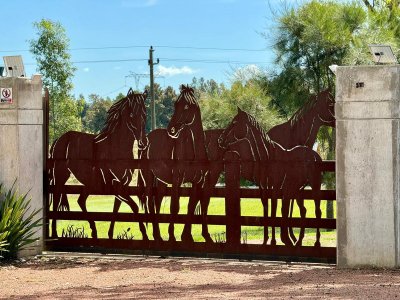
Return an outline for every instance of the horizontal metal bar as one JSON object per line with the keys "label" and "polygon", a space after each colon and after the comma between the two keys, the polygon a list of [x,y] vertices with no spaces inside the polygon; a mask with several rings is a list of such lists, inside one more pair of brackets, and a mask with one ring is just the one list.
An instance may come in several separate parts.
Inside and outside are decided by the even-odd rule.
{"label": "horizontal metal bar", "polygon": [[[73,211],[69,212],[61,211],[54,212],[50,210],[47,214],[47,219],[68,220],[101,221],[131,222],[170,223],[172,217],[173,223],[180,224],[202,224],[203,222],[202,216],[197,215],[193,216],[183,215],[181,214],[173,216],[169,214],[160,214],[153,216],[144,214],[122,213],[115,214],[108,212],[77,212]],[[265,217],[242,216],[238,221],[241,226],[272,226],[276,227],[285,226],[299,228],[315,228],[336,229],[336,220],[324,218],[319,219],[315,218],[307,218],[303,219],[299,218]],[[226,225],[228,221],[227,216],[221,215],[208,215],[205,222],[209,225]]]}
{"label": "horizontal metal bar", "polygon": [[[323,190],[319,191],[307,190],[301,190],[290,196],[293,199],[315,199],[336,201],[336,190]],[[96,189],[89,189],[82,185],[65,185],[60,188],[63,194],[80,194],[84,191],[92,195],[114,195],[118,192],[112,190],[112,188]],[[261,198],[261,190],[258,188],[240,188],[240,198]],[[211,197],[225,197],[226,191],[224,187],[219,187],[211,189]],[[190,194],[191,188],[187,187],[179,187],[179,196],[189,196]],[[131,186],[126,188],[126,189],[130,195],[136,195],[140,194],[140,189],[136,187]],[[264,192],[266,197],[271,198],[273,189],[265,189]],[[172,187],[167,187],[164,196],[171,196],[172,191]],[[55,189],[55,185],[49,185],[48,188],[49,193],[54,193]],[[282,198],[282,191],[275,192],[278,199]],[[157,193],[157,188],[153,188],[153,193]]]}
{"label": "horizontal metal bar", "polygon": [[[115,159],[111,160],[107,159],[98,160],[90,159],[56,159],[47,158],[47,168],[51,169],[54,163],[61,162],[79,165],[84,164],[88,164],[106,169],[113,168],[117,165],[132,169],[145,169],[159,167],[160,162],[169,168],[180,168],[189,166],[192,168],[207,169],[211,166],[219,165],[222,169],[224,165],[231,164],[238,164],[243,166],[254,165],[258,165],[264,161],[234,160],[236,161],[218,160],[185,160],[171,159],[167,160],[149,159]],[[295,162],[291,162],[291,165],[297,165],[297,167],[312,165],[318,165],[321,172],[335,172],[335,161],[330,161],[317,162],[307,162],[301,161]],[[269,160],[264,163],[272,163],[276,164],[280,162],[285,163],[285,161],[275,160]]]}
{"label": "horizontal metal bar", "polygon": [[226,243],[184,242],[153,241],[133,240],[111,239],[72,238],[60,238],[46,241],[46,250],[60,249],[64,250],[69,247],[78,250],[83,250],[79,247],[97,247],[107,249],[128,249],[132,251],[136,250],[143,254],[150,253],[153,251],[164,251],[164,255],[172,255],[180,253],[190,253],[190,255],[197,253],[208,253],[210,257],[214,254],[219,257],[230,257],[251,254],[254,259],[256,255],[264,256],[293,257],[297,257],[336,258],[336,247],[317,247],[301,246],[297,247],[278,245],[277,246],[253,244],[244,244],[234,245]]}

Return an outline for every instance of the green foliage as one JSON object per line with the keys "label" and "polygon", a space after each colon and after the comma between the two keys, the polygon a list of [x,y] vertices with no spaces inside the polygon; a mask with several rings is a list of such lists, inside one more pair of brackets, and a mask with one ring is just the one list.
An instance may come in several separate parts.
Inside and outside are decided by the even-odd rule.
{"label": "green foliage", "polygon": [[[0,258],[2,257],[1,254],[2,252],[7,251],[6,246],[8,245],[7,240],[8,232],[4,231],[1,231],[0,234]],[[1,228],[3,224],[0,221],[0,226]],[[0,230],[4,230],[6,229],[2,228]]]}
{"label": "green foliage", "polygon": [[[174,88],[170,86],[163,88],[157,83],[155,83],[154,86],[155,101],[156,119],[156,128],[166,128],[174,111],[174,103],[178,95]],[[146,111],[147,115],[146,126],[146,131],[149,132],[151,131],[151,120],[150,99],[146,99]],[[150,86],[146,86],[145,89],[150,90]]]}
{"label": "green foliage", "polygon": [[9,190],[5,190],[2,184],[0,184],[0,255],[6,258],[16,258],[17,252],[26,246],[36,241],[33,237],[36,228],[41,226],[40,219],[36,218],[40,211],[41,210],[36,210],[32,211],[30,208],[30,204],[31,200],[27,198],[27,194],[20,196],[14,187],[15,183]]}
{"label": "green foliage", "polygon": [[42,76],[44,86],[49,89],[50,101],[50,142],[65,132],[71,130],[80,130],[81,126],[77,111],[77,105],[70,95],[73,87],[72,82],[72,78],[76,69],[72,64],[70,60],[70,55],[68,52],[69,44],[69,40],[64,29],[60,23],[47,19],[43,19],[32,24],[37,31],[37,38],[30,40],[30,50],[36,59],[38,67],[37,70]]}
{"label": "green foliage", "polygon": [[282,121],[277,111],[270,106],[271,98],[265,94],[260,82],[257,77],[253,76],[245,80],[240,80],[236,79],[232,84],[230,88],[221,87],[217,92],[210,91],[201,93],[199,102],[202,114],[203,126],[206,129],[225,128],[237,113],[237,106],[253,115],[266,131],[267,130]]}
{"label": "green foliage", "polygon": [[334,78],[328,67],[333,64],[341,65],[349,51],[350,46],[353,41],[354,36],[362,27],[366,18],[365,10],[359,5],[354,3],[343,3],[332,1],[317,1],[313,0],[304,4],[298,8],[285,11],[277,20],[278,26],[274,39],[274,48],[277,55],[276,62],[280,70],[279,72],[271,75],[265,85],[273,99],[272,105],[278,108],[284,116],[289,116],[305,102],[311,93],[316,93],[334,85]]}
{"label": "green foliage", "polygon": [[112,107],[113,102],[110,98],[105,99],[95,94],[91,94],[89,97],[89,103],[84,120],[84,131],[98,134],[105,125],[107,117],[107,111]]}
{"label": "green foliage", "polygon": [[371,58],[371,54],[368,45],[373,44],[381,44],[390,45],[396,56],[399,57],[400,53],[400,25],[398,21],[400,17],[400,9],[398,5],[392,7],[387,3],[391,1],[376,1],[375,5],[373,10],[368,10],[367,17],[363,25],[355,34],[352,42],[349,46],[349,50],[344,60],[344,64],[348,65],[369,64],[369,65],[374,63]]}

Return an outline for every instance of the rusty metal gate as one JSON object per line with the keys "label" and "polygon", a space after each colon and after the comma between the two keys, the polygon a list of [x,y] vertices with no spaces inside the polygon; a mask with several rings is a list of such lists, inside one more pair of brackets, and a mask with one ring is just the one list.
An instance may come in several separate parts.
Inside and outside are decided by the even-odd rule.
{"label": "rusty metal gate", "polygon": [[[334,127],[334,99],[327,90],[314,97],[287,122],[265,132],[253,117],[239,108],[237,114],[227,128],[203,131],[200,109],[192,88],[182,85],[181,92],[175,103],[175,110],[167,129],[157,129],[146,135],[145,128],[146,115],[145,104],[147,93],[136,94],[130,89],[126,97],[117,102],[110,108],[105,126],[99,134],[67,132],[53,143],[48,154],[45,173],[48,195],[45,213],[46,250],[114,252],[166,255],[188,255],[193,256],[335,261],[336,246],[323,240],[324,231],[336,229],[336,219],[322,217],[321,204],[335,200],[335,190],[322,189],[322,176],[324,172],[335,172],[334,161],[322,161],[318,153],[312,150],[319,127],[325,125]],[[133,158],[133,148],[137,149],[138,158]]]}

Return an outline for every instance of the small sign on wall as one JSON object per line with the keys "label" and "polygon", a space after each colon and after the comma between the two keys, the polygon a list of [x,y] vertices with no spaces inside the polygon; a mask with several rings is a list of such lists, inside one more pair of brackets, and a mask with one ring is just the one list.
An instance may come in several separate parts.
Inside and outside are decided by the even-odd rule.
{"label": "small sign on wall", "polygon": [[12,88],[1,88],[0,91],[0,103],[3,104],[9,104],[13,103],[12,96]]}

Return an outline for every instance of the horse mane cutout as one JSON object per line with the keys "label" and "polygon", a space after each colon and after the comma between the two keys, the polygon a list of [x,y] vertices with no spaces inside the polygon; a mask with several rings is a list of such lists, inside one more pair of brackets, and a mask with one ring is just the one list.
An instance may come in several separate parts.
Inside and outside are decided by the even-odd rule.
{"label": "horse mane cutout", "polygon": [[247,118],[247,119],[251,126],[255,128],[255,130],[256,130],[261,133],[261,136],[268,142],[266,143],[271,143],[272,141],[268,134],[266,132],[256,120],[253,116],[242,110],[240,110],[240,113],[244,113]]}
{"label": "horse mane cutout", "polygon": [[107,138],[110,134],[114,132],[115,129],[119,124],[121,120],[121,115],[124,110],[127,106],[130,107],[135,106],[135,109],[139,109],[140,102],[139,98],[146,95],[147,91],[143,94],[135,94],[131,87],[128,92],[126,97],[121,99],[113,104],[107,113],[107,117],[105,125],[99,134],[94,138],[95,142],[99,142]]}
{"label": "horse mane cutout", "polygon": [[328,97],[330,98],[330,94],[329,89],[327,89],[315,95],[312,95],[309,99],[300,109],[296,111],[289,121],[290,121],[290,125],[292,126],[301,119],[304,118],[305,114],[316,106],[316,105],[321,99],[325,99],[324,98],[319,96],[322,95],[326,93],[328,93]]}
{"label": "horse mane cutout", "polygon": [[194,93],[194,89],[188,85],[181,85],[180,88],[181,92],[177,100],[175,101],[177,102],[181,101],[183,99],[190,104],[194,104],[197,106],[198,106],[198,102],[197,101]]}

